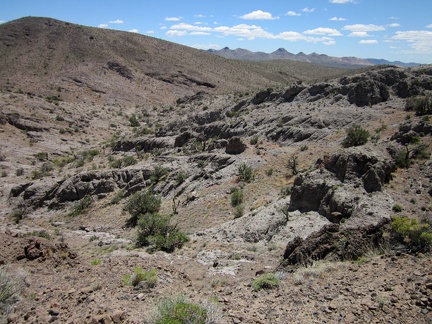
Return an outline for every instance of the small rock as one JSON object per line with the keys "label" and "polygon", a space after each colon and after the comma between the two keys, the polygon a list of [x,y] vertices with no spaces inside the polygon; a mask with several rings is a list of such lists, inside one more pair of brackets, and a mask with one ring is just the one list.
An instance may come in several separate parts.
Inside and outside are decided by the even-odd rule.
{"label": "small rock", "polygon": [[59,310],[54,308],[55,309],[50,309],[48,312],[48,314],[53,316],[57,316],[61,313],[60,312]]}
{"label": "small rock", "polygon": [[111,317],[112,321],[116,324],[122,323],[125,316],[125,313],[123,311],[119,310],[112,312]]}

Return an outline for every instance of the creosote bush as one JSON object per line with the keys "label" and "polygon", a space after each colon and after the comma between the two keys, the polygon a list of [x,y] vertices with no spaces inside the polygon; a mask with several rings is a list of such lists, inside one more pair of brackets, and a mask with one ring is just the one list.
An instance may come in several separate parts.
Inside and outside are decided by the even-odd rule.
{"label": "creosote bush", "polygon": [[258,291],[262,289],[270,289],[278,287],[280,282],[279,278],[273,273],[266,273],[255,279],[252,283],[252,288],[256,291]]}
{"label": "creosote bush", "polygon": [[231,196],[231,204],[234,208],[235,207],[239,205],[243,202],[243,192],[241,189],[237,188],[236,188],[232,191]]}
{"label": "creosote bush", "polygon": [[161,199],[148,190],[147,190],[136,193],[129,200],[124,209],[129,212],[131,216],[127,221],[126,224],[127,227],[134,227],[138,224],[138,220],[139,216],[144,215],[148,213],[152,214],[158,212],[160,208],[161,204]]}
{"label": "creosote bush", "polygon": [[432,243],[432,230],[429,224],[425,223],[420,223],[415,219],[411,219],[405,216],[401,217],[395,216],[392,220],[391,226],[396,235],[397,238],[401,241],[417,250],[428,250]]}
{"label": "creosote bush", "polygon": [[150,252],[161,250],[169,253],[180,247],[189,240],[186,234],[180,231],[176,225],[171,224],[171,216],[158,214],[161,204],[161,199],[148,190],[134,194],[124,208],[132,215],[126,222],[126,227],[138,227],[136,245],[140,247],[147,247]]}
{"label": "creosote bush", "polygon": [[253,168],[249,166],[245,163],[242,163],[238,168],[238,172],[239,180],[242,181],[247,182],[251,182],[253,179],[254,181],[254,173],[252,169]]}
{"label": "creosote bush", "polygon": [[347,130],[347,134],[346,138],[342,141],[342,146],[346,148],[354,146],[358,146],[366,144],[369,138],[370,134],[367,130],[363,129],[360,125],[354,125]]}
{"label": "creosote bush", "polygon": [[183,233],[174,225],[171,224],[171,216],[161,215],[157,213],[148,213],[144,215],[140,215],[138,222],[137,245],[140,247],[149,246],[149,252],[158,251],[158,250],[170,253],[174,251],[177,248],[181,248],[183,244],[189,241],[188,237]]}
{"label": "creosote bush", "polygon": [[18,290],[15,283],[13,279],[9,274],[4,268],[0,267],[0,309],[1,309],[8,304],[12,302],[12,298],[14,295]]}

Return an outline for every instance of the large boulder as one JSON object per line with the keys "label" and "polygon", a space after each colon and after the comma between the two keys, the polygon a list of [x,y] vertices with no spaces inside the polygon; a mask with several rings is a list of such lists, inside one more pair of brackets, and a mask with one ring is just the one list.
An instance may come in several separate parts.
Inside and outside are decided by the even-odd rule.
{"label": "large boulder", "polygon": [[380,82],[373,80],[365,80],[359,82],[352,88],[348,94],[348,99],[351,104],[354,104],[360,107],[377,104],[378,103],[387,101],[389,99],[390,95],[388,87],[384,84]]}

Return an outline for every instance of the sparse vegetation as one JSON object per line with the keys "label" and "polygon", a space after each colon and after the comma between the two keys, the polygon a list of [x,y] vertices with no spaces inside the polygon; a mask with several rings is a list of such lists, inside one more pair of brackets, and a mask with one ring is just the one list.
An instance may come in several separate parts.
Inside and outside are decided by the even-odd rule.
{"label": "sparse vegetation", "polygon": [[161,215],[157,213],[147,213],[140,216],[138,220],[138,228],[136,244],[140,247],[149,247],[148,251],[150,252],[159,250],[170,253],[174,251],[177,248],[181,248],[189,239],[185,234],[178,229],[176,225],[172,225],[170,216]]}
{"label": "sparse vegetation", "polygon": [[154,183],[158,183],[163,177],[169,173],[169,169],[166,168],[161,166],[162,165],[157,165],[155,166],[154,167],[152,173],[151,171],[150,180]]}
{"label": "sparse vegetation", "polygon": [[287,166],[290,171],[291,171],[292,175],[297,175],[299,171],[298,166],[299,168],[299,159],[297,155],[291,156],[288,160]]}
{"label": "sparse vegetation", "polygon": [[231,196],[231,204],[234,208],[235,207],[239,205],[243,202],[243,192],[241,189],[237,188],[236,188],[232,191]]}
{"label": "sparse vegetation", "polygon": [[93,202],[93,198],[91,196],[87,196],[83,198],[76,203],[74,205],[70,213],[69,212],[69,216],[73,216],[71,217],[77,216],[83,213],[84,211],[85,210],[90,207]]}
{"label": "sparse vegetation", "polygon": [[234,210],[234,219],[236,219],[242,217],[244,213],[244,207],[241,203],[240,205],[237,205]]}
{"label": "sparse vegetation", "polygon": [[415,111],[416,115],[419,116],[427,115],[432,114],[432,96],[428,95],[429,96],[417,96],[408,98],[406,102],[405,109],[405,110],[410,111]]}
{"label": "sparse vegetation", "polygon": [[139,267],[135,267],[137,268],[134,268],[133,274],[126,274],[122,279],[124,284],[128,286],[136,286],[140,283],[142,282],[146,282],[146,283],[149,288],[153,288],[156,286],[158,279],[158,273],[156,269],[148,270],[150,271],[145,271],[141,268]]}
{"label": "sparse vegetation", "polygon": [[196,304],[186,301],[186,299],[182,297],[178,297],[170,299],[167,298],[163,299],[157,307],[157,313],[155,316],[154,324],[183,324],[181,323],[199,324],[212,323],[208,317],[208,312],[206,308]]}
{"label": "sparse vegetation", "polygon": [[144,190],[133,195],[129,200],[124,209],[130,213],[131,217],[127,221],[126,226],[130,227],[134,227],[138,224],[138,220],[141,215],[157,213],[159,211],[161,204],[161,199],[148,190]]}
{"label": "sparse vegetation", "polygon": [[12,302],[12,298],[18,291],[18,289],[15,282],[14,281],[12,276],[2,267],[0,267],[0,309],[1,309],[8,304]]}
{"label": "sparse vegetation", "polygon": [[370,135],[368,131],[364,129],[359,125],[354,125],[347,130],[347,134],[346,138],[342,141],[342,146],[346,148],[354,146],[358,146],[366,144],[368,140]]}
{"label": "sparse vegetation", "polygon": [[252,167],[248,166],[246,163],[242,163],[238,168],[238,172],[239,180],[242,181],[247,182],[251,182],[253,179],[254,181],[254,173]]}
{"label": "sparse vegetation", "polygon": [[252,288],[256,291],[258,291],[262,289],[270,289],[278,287],[280,282],[279,278],[273,273],[267,273],[262,275],[255,279],[252,283]]}
{"label": "sparse vegetation", "polygon": [[400,217],[393,217],[391,225],[393,230],[396,234],[396,238],[408,245],[416,249],[421,250],[429,249],[432,244],[432,231],[430,225],[425,223],[419,223],[416,219],[410,218],[404,216]]}

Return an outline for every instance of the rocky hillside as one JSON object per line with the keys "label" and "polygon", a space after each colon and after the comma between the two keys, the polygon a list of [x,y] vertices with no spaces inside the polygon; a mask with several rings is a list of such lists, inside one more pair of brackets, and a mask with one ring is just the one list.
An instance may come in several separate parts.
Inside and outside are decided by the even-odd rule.
{"label": "rocky hillside", "polygon": [[[41,68],[50,78],[71,68],[80,75],[75,83],[80,99],[63,86],[49,96],[30,93],[25,88],[40,76],[25,75],[27,79],[1,80],[9,85],[0,92],[1,177],[0,222],[0,279],[12,283],[14,294],[2,306],[2,321],[13,323],[35,322],[96,323],[156,323],[158,305],[167,305],[166,299],[180,296],[204,309],[208,320],[217,323],[260,323],[367,322],[430,323],[432,319],[432,281],[430,243],[432,169],[430,165],[432,68],[428,66],[406,69],[390,66],[382,66],[321,81],[297,80],[276,86],[231,93],[216,87],[201,93],[190,83],[175,86],[189,90],[176,95],[172,104],[141,105],[135,97],[114,86],[104,88],[100,101],[84,101],[90,80],[124,80],[134,85],[139,71],[119,59],[108,65],[105,55],[96,53],[63,65],[51,65]],[[163,224],[170,235],[144,236],[150,225],[169,219],[170,225]],[[89,74],[82,64],[97,62],[99,54],[105,72]],[[79,37],[99,39],[108,31],[82,28]],[[59,25],[73,34],[78,27],[47,19],[42,30]],[[170,246],[180,232],[188,235],[190,241]],[[145,212],[134,214],[138,196],[145,202]],[[365,130],[369,135],[350,139],[353,130]],[[145,40],[141,36],[118,33],[129,40]],[[155,76],[140,81],[144,88],[155,81]],[[395,221],[403,222],[406,216],[414,221],[397,227]],[[199,79],[211,84],[212,73]],[[14,25],[5,24],[9,36]],[[243,73],[255,73],[254,67]]]}
{"label": "rocky hillside", "polygon": [[239,91],[244,92],[285,82],[303,77],[309,79],[340,73],[340,70],[309,65],[300,65],[303,72],[299,75],[294,73],[298,70],[298,64],[290,63],[275,67],[227,60],[202,51],[154,38],[132,33],[82,26],[47,18],[27,17],[0,25],[0,68],[1,72],[0,87],[8,91],[28,93],[37,96],[49,97],[57,95],[60,90],[62,99],[71,102],[91,102],[101,104],[132,106],[132,105],[145,106],[159,103],[172,104],[177,98],[201,92],[216,94]]}

